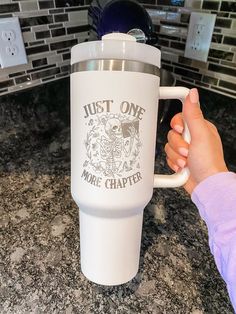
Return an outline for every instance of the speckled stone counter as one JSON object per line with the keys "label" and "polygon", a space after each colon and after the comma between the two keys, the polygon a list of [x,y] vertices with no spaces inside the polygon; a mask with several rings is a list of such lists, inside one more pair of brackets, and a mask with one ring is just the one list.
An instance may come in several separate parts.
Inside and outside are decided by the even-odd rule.
{"label": "speckled stone counter", "polygon": [[[0,314],[47,313],[105,313],[126,313],[190,313],[194,314],[207,313],[233,313],[227,294],[225,285],[218,273],[208,247],[207,231],[188,195],[181,189],[165,189],[155,190],[151,201],[145,210],[140,266],[139,274],[129,283],[115,287],[102,287],[88,281],[80,271],[80,260],[78,209],[70,196],[70,154],[68,81],[61,81],[20,94],[0,98],[0,178],[1,244],[1,293]],[[218,125],[225,143],[226,158],[231,170],[236,171],[234,158],[236,150],[233,134],[235,130],[236,105],[233,100],[220,97],[211,97],[203,92],[205,99],[201,101],[208,114]],[[166,127],[164,124],[159,136],[156,170],[167,170],[161,144],[165,135]]]}

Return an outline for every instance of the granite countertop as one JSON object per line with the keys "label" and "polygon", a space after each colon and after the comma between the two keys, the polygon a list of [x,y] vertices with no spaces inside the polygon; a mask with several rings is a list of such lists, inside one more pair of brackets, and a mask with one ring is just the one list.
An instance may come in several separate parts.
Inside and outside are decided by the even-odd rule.
{"label": "granite countertop", "polygon": [[[70,144],[68,112],[68,98],[65,103],[56,95],[56,107],[47,105],[44,99],[50,95],[54,95],[52,89],[58,87],[50,87],[50,91],[28,92],[27,96],[6,97],[1,99],[0,138],[0,189],[1,193],[0,202],[2,235],[1,242],[1,295],[0,310],[1,314],[46,313],[118,313],[187,313],[198,314],[202,313],[227,314],[233,313],[224,283],[217,271],[208,247],[207,231],[188,195],[181,189],[163,189],[155,190],[151,201],[145,210],[142,243],[140,267],[138,275],[129,283],[115,287],[104,287],[89,282],[80,271],[80,260],[78,208],[70,196]],[[235,129],[235,119],[232,115],[232,106],[212,109],[212,116],[219,122],[225,137],[227,159],[231,170],[236,171],[236,166],[230,157],[235,151],[231,129]],[[159,146],[156,164],[157,171],[161,168],[167,172],[161,145]],[[159,144],[163,142],[164,131],[159,138]]]}

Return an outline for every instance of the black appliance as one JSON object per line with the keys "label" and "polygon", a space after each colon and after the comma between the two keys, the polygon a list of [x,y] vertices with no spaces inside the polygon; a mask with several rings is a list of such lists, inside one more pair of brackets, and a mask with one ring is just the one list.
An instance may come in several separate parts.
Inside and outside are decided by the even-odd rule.
{"label": "black appliance", "polygon": [[154,44],[156,41],[156,36],[153,30],[153,25],[150,17],[144,7],[140,5],[137,1],[133,0],[93,0],[89,8],[88,13],[88,19],[90,27],[90,40],[94,40],[101,39],[102,36],[109,33],[114,32],[128,33],[136,37],[136,40],[140,42],[144,42],[148,44]]}

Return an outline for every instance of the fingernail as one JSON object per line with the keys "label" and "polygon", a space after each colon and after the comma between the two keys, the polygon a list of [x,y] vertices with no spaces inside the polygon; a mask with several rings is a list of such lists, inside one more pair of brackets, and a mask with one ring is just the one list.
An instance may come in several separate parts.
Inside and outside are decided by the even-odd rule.
{"label": "fingernail", "polygon": [[182,127],[184,126],[178,125],[174,125],[174,127],[173,127],[176,132],[181,133],[182,133],[184,128]]}
{"label": "fingernail", "polygon": [[183,159],[179,159],[178,158],[177,163],[181,168],[184,168],[186,164],[186,163]]}
{"label": "fingernail", "polygon": [[187,148],[181,147],[179,148],[179,152],[182,156],[187,157],[188,156],[188,152],[189,152]]}
{"label": "fingernail", "polygon": [[174,171],[177,172],[178,172],[179,168],[177,165],[174,165],[173,168]]}
{"label": "fingernail", "polygon": [[191,103],[199,103],[199,99],[198,90],[196,88],[192,88],[194,89],[191,89],[189,95]]}

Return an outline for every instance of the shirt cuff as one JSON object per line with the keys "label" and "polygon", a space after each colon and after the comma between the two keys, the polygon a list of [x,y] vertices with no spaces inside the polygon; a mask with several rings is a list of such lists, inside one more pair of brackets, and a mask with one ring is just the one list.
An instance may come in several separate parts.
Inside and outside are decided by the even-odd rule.
{"label": "shirt cuff", "polygon": [[224,204],[228,203],[231,198],[236,198],[236,174],[232,172],[222,172],[211,176],[207,178],[197,185],[194,190],[191,196],[192,200],[198,208],[201,216],[205,221],[209,222],[213,222],[219,219],[223,212],[224,218],[229,215],[227,214],[232,214],[232,211],[230,209],[230,213],[224,210]]}

